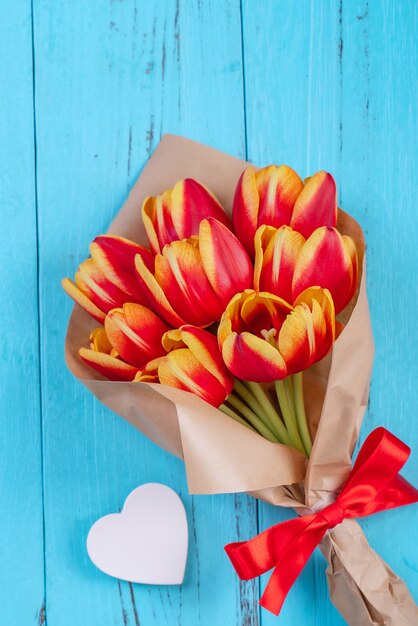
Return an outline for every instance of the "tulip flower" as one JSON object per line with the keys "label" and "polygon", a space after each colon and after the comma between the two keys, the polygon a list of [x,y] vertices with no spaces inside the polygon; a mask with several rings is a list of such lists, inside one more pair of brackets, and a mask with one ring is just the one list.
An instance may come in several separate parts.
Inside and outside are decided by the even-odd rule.
{"label": "tulip flower", "polygon": [[187,238],[197,234],[199,230],[199,225],[202,220],[209,217],[215,218],[225,225],[230,227],[230,222],[221,205],[209,189],[194,179],[179,180],[171,190],[167,190],[155,197],[147,196],[142,206],[142,218],[151,248],[155,254],[160,253],[165,245],[173,241]]}
{"label": "tulip flower", "polygon": [[234,296],[228,305],[221,319],[218,331],[218,339],[224,361],[230,371],[239,379],[256,382],[270,382],[279,380],[303,370],[322,358],[329,352],[335,337],[335,319],[334,306],[331,295],[328,290],[313,286],[301,293],[292,306],[281,298],[270,293],[247,290]]}
{"label": "tulip flower", "polygon": [[262,225],[269,225],[278,228],[283,225],[288,225],[302,234],[306,239],[317,228],[324,225],[334,227],[337,220],[336,186],[333,177],[329,174],[322,171],[318,172],[308,179],[305,185],[295,171],[286,165],[276,166],[272,165],[258,170],[251,166],[247,168],[240,177],[235,193],[233,209],[233,226],[235,232],[250,254],[254,256],[254,236],[258,227]]}
{"label": "tulip flower", "polygon": [[255,249],[254,280],[254,290],[259,291],[265,291],[276,295],[289,302],[294,302],[292,285],[296,263],[301,250],[305,242],[305,238],[300,233],[285,225],[277,229],[271,226],[263,225],[257,230],[254,241]]}
{"label": "tulip flower", "polygon": [[111,380],[118,381],[132,381],[137,373],[138,369],[120,359],[110,342],[103,327],[100,327],[93,330],[90,336],[90,349],[82,347],[79,351],[80,358],[88,365]]}
{"label": "tulip flower", "polygon": [[81,264],[75,276],[75,282],[68,278],[63,279],[62,285],[67,294],[97,321],[103,323],[106,315],[111,309],[122,306],[126,301],[141,303],[147,303],[137,278],[134,267],[134,259],[136,254],[140,253],[144,263],[150,269],[153,265],[153,259],[150,250],[123,237],[103,235],[96,238],[90,246],[91,257]]}
{"label": "tulip flower", "polygon": [[[130,297],[132,302],[137,302],[146,304],[139,289],[138,282],[134,268],[134,261],[136,254],[140,253],[143,257],[146,264],[150,269],[153,267],[153,255],[148,248],[123,237],[108,235],[102,235],[95,238],[90,246],[90,253],[93,260],[98,269],[115,285]],[[137,300],[141,297],[141,301]]]}
{"label": "tulip flower", "polygon": [[136,255],[135,265],[142,288],[153,310],[172,326],[177,327],[187,324],[198,326],[207,326],[219,320],[226,305],[235,293],[251,286],[253,270],[250,258],[239,241],[225,225],[213,218],[201,220],[198,236],[194,236],[165,245],[161,254],[156,254],[154,274],[147,268],[141,254]]}
{"label": "tulip flower", "polygon": [[156,370],[152,365],[152,361],[165,354],[161,341],[164,334],[169,330],[169,326],[162,321],[158,316],[145,306],[135,303],[125,303],[123,307],[113,309],[106,315],[103,328],[95,329],[90,336],[90,350],[81,347],[80,356],[85,362],[112,380],[139,380],[141,375],[148,380],[152,372]]}
{"label": "tulip flower", "polygon": [[164,333],[169,330],[169,326],[148,308],[140,304],[126,303],[120,308],[115,308],[108,313],[105,319],[104,325],[107,337],[112,346],[124,361],[139,369],[149,361],[163,355],[165,351],[162,345],[161,340]]}
{"label": "tulip flower", "polygon": [[316,230],[306,241],[300,251],[296,261],[292,285],[293,298],[297,297],[309,286],[316,285],[329,290],[333,298],[336,314],[342,311],[348,304],[352,298],[356,289],[358,280],[358,256],[354,241],[348,236],[340,234],[337,229],[324,226]]}
{"label": "tulip flower", "polygon": [[162,342],[168,353],[166,357],[160,361],[158,368],[158,375],[161,383],[172,387],[191,392],[216,407],[220,406],[231,392],[234,384],[234,378],[227,369],[222,359],[218,346],[216,336],[206,330],[188,325],[183,325],[180,329],[170,330],[164,336]]}
{"label": "tulip flower", "polygon": [[254,290],[259,291],[268,291],[292,303],[302,291],[311,286],[319,286],[329,290],[333,298],[336,314],[342,311],[351,299],[356,289],[358,277],[358,262],[355,244],[350,237],[341,235],[335,228],[320,227],[307,240],[298,232],[287,226],[283,226],[278,229],[268,226],[262,226],[256,232],[255,247]]}

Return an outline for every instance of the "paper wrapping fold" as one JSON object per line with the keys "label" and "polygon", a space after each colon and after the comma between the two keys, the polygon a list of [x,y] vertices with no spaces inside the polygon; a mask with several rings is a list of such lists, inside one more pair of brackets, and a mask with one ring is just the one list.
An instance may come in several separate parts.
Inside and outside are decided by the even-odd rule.
{"label": "paper wrapping fold", "polygon": [[[304,383],[311,429],[316,435],[309,465],[299,452],[278,444],[272,444],[191,394],[157,384],[114,382],[105,380],[80,360],[78,350],[83,345],[87,346],[89,333],[97,324],[76,305],[71,316],[66,337],[65,354],[68,368],[100,401],[127,420],[164,449],[184,459],[190,493],[201,494],[248,492],[273,504],[303,509],[333,497],[351,469],[351,457],[367,404],[373,356],[373,345],[366,291],[364,266],[356,303],[343,332],[334,345],[332,355],[306,373]],[[327,571],[331,598],[350,624],[361,626],[368,624],[406,625],[411,614],[418,618],[417,610],[405,586],[369,547],[357,524],[346,521],[324,538],[322,549],[330,565]],[[141,243],[147,243],[140,215],[142,201],[148,195],[156,195],[182,178],[192,177],[207,185],[219,199],[227,211],[231,211],[234,189],[245,162],[195,142],[171,135],[165,135],[137,181],[126,202],[110,226],[109,232],[127,237]],[[363,259],[364,247],[362,231],[354,220],[340,210],[339,229],[354,238]]]}

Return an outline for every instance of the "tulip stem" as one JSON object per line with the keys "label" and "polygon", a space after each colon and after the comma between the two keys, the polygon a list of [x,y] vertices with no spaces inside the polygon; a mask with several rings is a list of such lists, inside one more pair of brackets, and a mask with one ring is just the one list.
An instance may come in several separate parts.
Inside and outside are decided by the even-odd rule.
{"label": "tulip stem", "polygon": [[287,390],[283,380],[275,381],[275,387],[277,396],[287,430],[293,446],[304,454],[306,454],[298,429],[295,412],[292,405],[294,403],[289,403]]}
{"label": "tulip stem", "polygon": [[300,434],[307,457],[309,458],[312,450],[312,443],[305,411],[303,388],[303,383],[302,372],[294,375],[293,378],[294,402],[296,413],[296,418]]}
{"label": "tulip stem", "polygon": [[241,400],[232,393],[228,396],[227,401],[244,416],[253,427],[264,437],[275,444],[279,442],[277,438],[258,416]]}
{"label": "tulip stem", "polygon": [[[240,397],[251,409],[257,415],[264,420],[268,419],[268,417],[263,410],[262,406],[240,380],[236,379],[235,381],[234,388],[235,391]],[[270,424],[266,425],[272,430]]]}
{"label": "tulip stem", "polygon": [[252,426],[237,413],[232,409],[225,404],[221,404],[218,408],[224,413],[238,422],[242,425],[246,427],[254,432],[257,432]]}
{"label": "tulip stem", "polygon": [[280,416],[277,412],[263,387],[258,383],[247,381],[245,384],[255,397],[262,409],[268,420],[268,426],[277,436],[280,442],[286,445],[292,445],[292,442],[289,436],[289,434]]}

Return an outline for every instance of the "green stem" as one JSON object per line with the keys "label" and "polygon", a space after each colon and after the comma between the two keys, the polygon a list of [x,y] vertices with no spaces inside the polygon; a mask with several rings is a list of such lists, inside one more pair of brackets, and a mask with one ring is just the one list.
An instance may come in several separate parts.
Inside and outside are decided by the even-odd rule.
{"label": "green stem", "polygon": [[[269,421],[267,416],[261,405],[257,400],[239,379],[235,379],[234,390],[246,404],[250,407],[253,412],[257,415],[264,421]],[[270,424],[266,424],[271,430],[272,430]]]}
{"label": "green stem", "polygon": [[269,426],[278,437],[281,443],[288,445],[292,445],[292,443],[287,430],[281,418],[275,409],[265,390],[264,390],[260,384],[248,381],[244,384],[248,387],[261,406],[269,421]]}
{"label": "green stem", "polygon": [[306,454],[298,429],[295,413],[293,409],[293,406],[289,405],[287,392],[283,381],[280,380],[275,382],[276,393],[286,426],[288,432],[293,446],[299,450],[304,454]]}
{"label": "green stem", "polygon": [[217,408],[233,419],[254,432],[256,432],[254,428],[237,413],[232,409],[225,404],[222,404]]}
{"label": "green stem", "polygon": [[227,401],[244,416],[257,431],[264,437],[270,441],[274,443],[278,443],[278,439],[257,415],[243,402],[239,398],[235,396],[232,393],[228,396]]}
{"label": "green stem", "polygon": [[312,443],[305,411],[303,391],[303,383],[302,374],[301,372],[293,376],[293,381],[294,397],[296,413],[296,418],[300,434],[305,450],[306,454],[309,458],[312,448]]}

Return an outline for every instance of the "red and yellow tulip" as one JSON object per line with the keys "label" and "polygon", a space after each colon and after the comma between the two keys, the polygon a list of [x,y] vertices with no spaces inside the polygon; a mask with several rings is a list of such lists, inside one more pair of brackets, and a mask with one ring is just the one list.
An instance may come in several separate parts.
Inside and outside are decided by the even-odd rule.
{"label": "red and yellow tulip", "polygon": [[250,254],[254,255],[254,236],[259,226],[268,225],[278,228],[283,225],[288,225],[302,234],[306,239],[317,228],[324,225],[334,227],[337,219],[336,184],[331,174],[322,171],[318,172],[308,179],[305,184],[293,169],[285,165],[277,166],[272,165],[258,170],[251,166],[244,170],[239,180],[235,193],[233,209],[233,224],[235,232]]}
{"label": "red and yellow tulip", "polygon": [[163,334],[170,328],[161,319],[145,306],[135,303],[125,303],[123,307],[113,309],[106,315],[103,328],[99,328],[93,331],[90,337],[90,350],[81,347],[80,356],[85,362],[112,380],[138,380],[141,374],[148,379],[151,374],[156,369],[151,362],[166,354],[161,342]]}
{"label": "red and yellow tulip", "polygon": [[336,314],[342,311],[350,301],[356,289],[358,277],[358,262],[355,244],[350,237],[341,235],[335,228],[323,227],[317,229],[307,240],[298,232],[287,226],[283,226],[278,229],[268,226],[261,226],[256,232],[255,247],[254,287],[256,291],[268,291],[290,302],[294,301],[301,292],[312,286],[319,286],[329,290],[334,301]]}
{"label": "red and yellow tulip", "polygon": [[247,290],[234,296],[228,305],[221,319],[218,331],[218,339],[224,361],[228,368],[238,379],[258,382],[270,382],[279,380],[303,370],[324,357],[332,346],[335,336],[335,319],[334,306],[331,295],[328,290],[313,286],[301,293],[292,306],[282,299],[270,293]]}
{"label": "red and yellow tulip", "polygon": [[[192,179],[182,180],[156,197],[146,197],[142,207],[142,218],[152,251],[125,238],[106,235],[95,238],[90,248],[91,257],[81,264],[72,282],[68,277],[62,282],[66,292],[103,326],[90,334],[90,348],[80,348],[80,359],[111,380],[160,383],[194,393],[240,423],[271,441],[293,446],[309,456],[312,444],[304,408],[301,372],[324,357],[332,347],[338,325],[334,316],[344,309],[353,297],[358,282],[358,259],[354,241],[336,230],[337,214],[336,186],[333,177],[324,171],[318,172],[304,182],[291,167],[271,165],[260,170],[250,167],[243,172],[236,188],[232,218],[235,235],[221,204],[205,186]],[[216,336],[204,328],[219,322]],[[276,399],[270,395],[274,388]]]}
{"label": "red and yellow tulip", "polygon": [[184,325],[180,329],[170,330],[163,337],[163,344],[168,352],[167,356],[161,360],[158,366],[158,375],[161,383],[183,390],[192,392],[214,406],[219,407],[231,392],[234,384],[234,379],[226,367],[219,350],[216,337],[208,331],[189,325]]}
{"label": "red and yellow tulip", "polygon": [[113,308],[122,306],[126,302],[147,303],[135,273],[134,262],[135,255],[140,253],[144,263],[148,268],[153,266],[153,257],[148,249],[122,237],[107,235],[103,235],[96,238],[90,246],[91,258],[81,263],[73,281],[69,278],[63,279],[62,286],[69,296],[101,324],[104,320],[106,315]]}
{"label": "red and yellow tulip", "polygon": [[172,189],[166,191],[155,197],[150,196],[145,199],[142,208],[142,218],[151,248],[155,254],[160,253],[165,245],[173,241],[188,238],[199,233],[199,223],[205,218],[212,217],[229,226],[230,222],[219,202],[209,189],[194,179],[179,180]]}
{"label": "red and yellow tulip", "polygon": [[104,324],[107,337],[110,343],[123,360],[139,369],[149,361],[163,355],[164,351],[161,341],[163,335],[170,327],[148,308],[140,304],[130,303],[125,303],[122,308],[115,308],[107,314]]}
{"label": "red and yellow tulip", "polygon": [[239,241],[225,225],[213,218],[201,220],[198,236],[194,236],[165,245],[161,254],[156,254],[154,274],[147,267],[140,253],[136,257],[136,267],[142,288],[153,310],[175,328],[189,323],[198,326],[207,326],[219,320],[226,305],[234,294],[252,285],[253,268],[248,255]]}
{"label": "red and yellow tulip", "polygon": [[292,286],[296,263],[301,250],[305,242],[305,238],[300,233],[285,225],[277,228],[265,225],[257,229],[254,241],[255,251],[254,276],[254,290],[259,291],[265,291],[277,295],[290,303],[294,300]]}
{"label": "red and yellow tulip", "polygon": [[79,351],[81,359],[88,365],[111,380],[118,381],[132,381],[136,375],[138,369],[120,359],[117,353],[113,348],[109,340],[103,327],[100,327],[93,330],[90,336],[90,349],[82,347]]}

